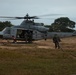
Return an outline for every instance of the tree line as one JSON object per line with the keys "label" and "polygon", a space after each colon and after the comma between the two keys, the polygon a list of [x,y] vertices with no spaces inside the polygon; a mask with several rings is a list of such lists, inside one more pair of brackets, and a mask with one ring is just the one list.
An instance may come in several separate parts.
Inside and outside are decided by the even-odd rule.
{"label": "tree line", "polygon": [[54,24],[53,22],[49,28],[49,31],[58,32],[58,31],[63,32],[72,32],[76,30],[74,30],[75,26],[75,22],[71,20],[67,17],[62,17],[55,19]]}
{"label": "tree line", "polygon": [[14,25],[9,21],[1,22],[0,20],[0,31],[1,31],[6,27],[10,27]]}

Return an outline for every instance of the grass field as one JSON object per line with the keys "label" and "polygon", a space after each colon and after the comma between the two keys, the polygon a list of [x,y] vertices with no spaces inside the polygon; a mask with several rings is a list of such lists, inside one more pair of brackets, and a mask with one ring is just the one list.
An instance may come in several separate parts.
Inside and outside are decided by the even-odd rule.
{"label": "grass field", "polygon": [[0,46],[0,75],[76,75],[76,37],[69,37],[67,38],[62,38],[62,42],[60,43],[62,48],[63,49],[54,49],[54,45],[51,39],[49,39],[46,41],[42,40],[33,42],[33,44],[19,44],[3,43],[1,41]]}

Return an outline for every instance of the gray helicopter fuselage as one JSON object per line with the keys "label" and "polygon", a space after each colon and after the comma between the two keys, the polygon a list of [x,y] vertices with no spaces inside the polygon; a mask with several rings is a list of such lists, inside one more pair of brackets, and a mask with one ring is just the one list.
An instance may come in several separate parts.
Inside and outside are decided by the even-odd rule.
{"label": "gray helicopter fuselage", "polygon": [[45,39],[46,38],[46,34],[48,30],[48,28],[44,27],[45,26],[41,23],[35,23],[32,21],[25,21],[25,20],[18,26],[6,27],[2,32],[2,34],[0,36],[1,37],[5,39],[13,39],[13,37],[14,37],[19,40],[24,40],[26,38],[21,38],[18,36],[22,31],[25,32],[32,31],[33,37],[32,39],[35,40],[41,39]]}

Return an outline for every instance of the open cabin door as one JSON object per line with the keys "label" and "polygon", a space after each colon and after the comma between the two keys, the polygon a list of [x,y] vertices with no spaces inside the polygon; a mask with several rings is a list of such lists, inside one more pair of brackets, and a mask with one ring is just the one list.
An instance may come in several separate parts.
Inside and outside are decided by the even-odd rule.
{"label": "open cabin door", "polygon": [[25,39],[29,40],[30,37],[32,40],[33,32],[34,31],[30,30],[18,29],[17,30],[16,39],[27,40]]}

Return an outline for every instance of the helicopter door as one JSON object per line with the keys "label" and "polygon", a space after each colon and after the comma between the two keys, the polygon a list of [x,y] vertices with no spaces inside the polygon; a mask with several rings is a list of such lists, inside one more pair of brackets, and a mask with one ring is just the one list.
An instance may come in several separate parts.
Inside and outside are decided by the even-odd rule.
{"label": "helicopter door", "polygon": [[30,36],[32,40],[33,31],[29,30],[27,30],[17,29],[17,36],[16,34],[17,39],[24,39],[24,41],[27,37],[29,40]]}
{"label": "helicopter door", "polygon": [[27,31],[28,30],[17,29],[17,32],[16,37],[19,38],[25,38],[25,34]]}

